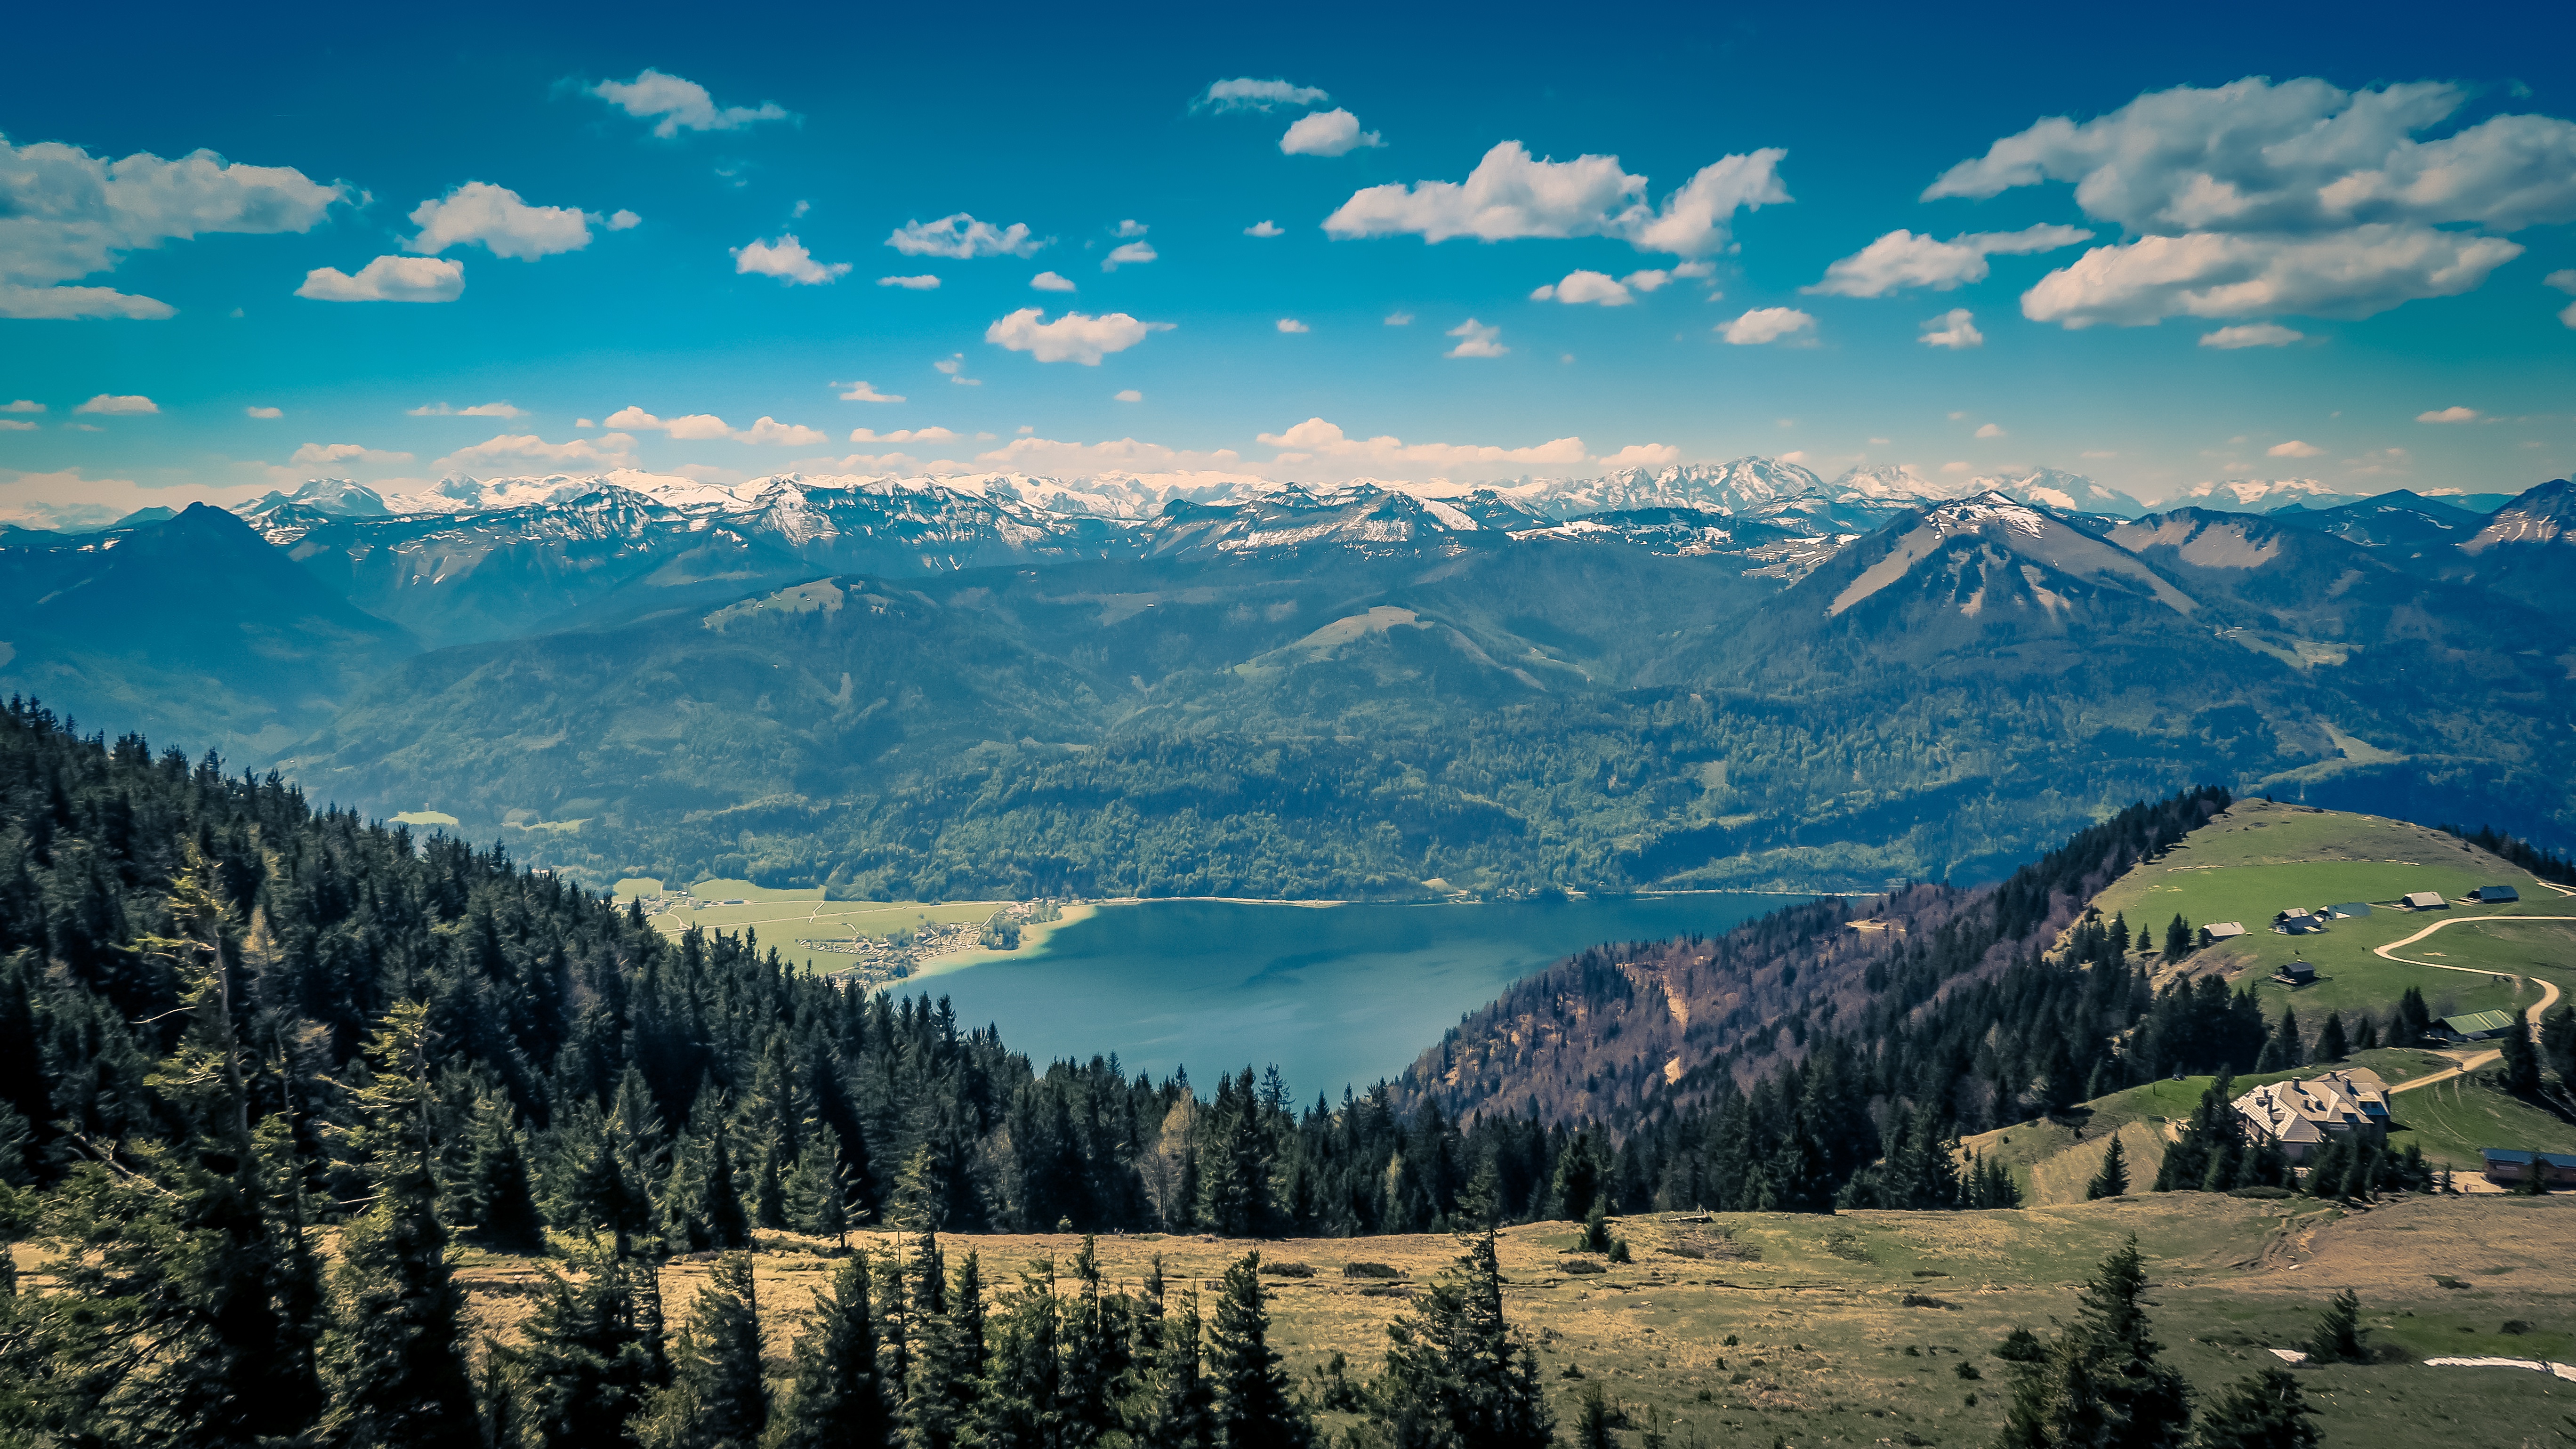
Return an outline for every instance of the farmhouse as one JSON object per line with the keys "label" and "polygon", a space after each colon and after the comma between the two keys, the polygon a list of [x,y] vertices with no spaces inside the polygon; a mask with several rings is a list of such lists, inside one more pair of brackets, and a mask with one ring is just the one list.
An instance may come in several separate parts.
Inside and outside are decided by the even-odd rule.
{"label": "farmhouse", "polygon": [[2498,1010],[2446,1017],[2437,1022],[2435,1029],[2439,1034],[2455,1041],[2471,1041],[2488,1039],[2511,1028],[2517,1021],[2515,1014]]}
{"label": "farmhouse", "polygon": [[2412,910],[2441,909],[2447,906],[2447,902],[2438,892],[2425,891],[2406,894],[2401,900],[2405,907]]}
{"label": "farmhouse", "polygon": [[2303,1080],[2290,1080],[2258,1087],[2237,1098],[2233,1106],[2249,1138],[2276,1142],[2290,1161],[2299,1162],[2330,1140],[2384,1141],[2389,1122],[2388,1095],[2385,1081],[2369,1069],[2355,1068]]}
{"label": "farmhouse", "polygon": [[2482,903],[2491,904],[2518,902],[2519,898],[2517,888],[2507,885],[2488,885],[2479,887],[2473,894],[2473,898]]}
{"label": "farmhouse", "polygon": [[2274,979],[2293,986],[2311,984],[2315,979],[2315,966],[2303,960],[2294,960],[2280,966],[2275,972]]}
{"label": "farmhouse", "polygon": [[2551,1187],[2576,1187],[2576,1155],[2509,1149],[2488,1148],[2482,1150],[2483,1174],[2489,1182],[2499,1185],[2519,1185],[2534,1171],[2544,1172]]}
{"label": "farmhouse", "polygon": [[2372,907],[2366,902],[2349,902],[2332,905],[2326,909],[2330,918],[2339,919],[2366,918],[2372,914]]}
{"label": "farmhouse", "polygon": [[2278,929],[2286,934],[2297,935],[2320,934],[2327,930],[2324,918],[2312,912],[2299,912],[2282,921]]}
{"label": "farmhouse", "polygon": [[2223,922],[2204,925],[2198,932],[2200,945],[2206,947],[2220,941],[2243,937],[2249,933],[2240,922]]}

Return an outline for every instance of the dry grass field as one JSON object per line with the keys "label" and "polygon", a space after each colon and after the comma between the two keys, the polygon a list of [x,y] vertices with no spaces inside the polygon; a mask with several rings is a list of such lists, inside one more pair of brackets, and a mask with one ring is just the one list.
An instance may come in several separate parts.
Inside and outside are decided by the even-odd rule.
{"label": "dry grass field", "polygon": [[[2154,1268],[2153,1314],[2160,1338],[2203,1396],[2303,1339],[2323,1302],[2345,1286],[2359,1292],[2373,1337],[2411,1357],[2490,1354],[2576,1359],[2576,1198],[2409,1198],[2362,1210],[2184,1194],[2139,1194],[2120,1200],[1982,1213],[1721,1214],[1703,1223],[1634,1218],[1615,1225],[1633,1244],[1635,1263],[1578,1275],[1570,1223],[1508,1229],[1500,1244],[1510,1318],[1538,1343],[1547,1379],[1567,1396],[1598,1380],[1640,1426],[1660,1422],[1672,1446],[1986,1445],[1999,1427],[2012,1369],[1990,1351],[2017,1324],[2046,1336],[2071,1315],[2079,1281],[2131,1232]],[[1270,1279],[1276,1339],[1301,1377],[1339,1352],[1358,1375],[1374,1371],[1407,1293],[1455,1260],[1459,1244],[1442,1235],[1248,1243],[1150,1235],[1102,1240],[1098,1251],[1112,1284],[1133,1286],[1159,1254],[1173,1280],[1210,1282],[1246,1250],[1312,1269],[1312,1277]],[[2304,1371],[2328,1446],[2522,1449],[2576,1439],[2576,1384],[2514,1369],[2433,1367],[2407,1361]],[[836,1265],[820,1244],[778,1237],[756,1259],[763,1306],[781,1372],[797,1313]],[[479,1327],[505,1336],[529,1308],[538,1265],[468,1253],[462,1264]],[[1008,1283],[1028,1260],[1071,1258],[1076,1236],[950,1237],[950,1262],[978,1253],[988,1282]],[[674,1264],[664,1281],[671,1312],[682,1313],[705,1265]],[[1345,1279],[1350,1262],[1387,1264],[1397,1279]],[[853,1244],[888,1252],[896,1239],[858,1233]]]}

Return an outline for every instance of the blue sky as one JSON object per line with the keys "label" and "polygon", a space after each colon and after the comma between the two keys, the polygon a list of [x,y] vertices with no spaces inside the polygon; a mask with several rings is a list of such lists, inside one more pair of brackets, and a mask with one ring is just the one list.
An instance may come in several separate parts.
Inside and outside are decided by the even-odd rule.
{"label": "blue sky", "polygon": [[406,488],[450,470],[485,476],[637,466],[728,481],[783,469],[1457,477],[1588,474],[1619,463],[1793,454],[1828,476],[1858,462],[1979,473],[2046,465],[2090,473],[2152,500],[2214,478],[2314,477],[2347,489],[2515,491],[2576,466],[2576,112],[2565,7],[2493,8],[2478,22],[2269,19],[2229,6],[2091,24],[2063,13],[1566,8],[1403,14],[1366,6],[1211,19],[1208,8],[881,10],[838,6],[723,17],[707,9],[279,11],[255,25],[195,11],[144,17],[110,60],[83,19],[59,8],[20,24],[0,96],[0,452],[0,518],[85,521],[147,502],[233,497],[323,474]]}

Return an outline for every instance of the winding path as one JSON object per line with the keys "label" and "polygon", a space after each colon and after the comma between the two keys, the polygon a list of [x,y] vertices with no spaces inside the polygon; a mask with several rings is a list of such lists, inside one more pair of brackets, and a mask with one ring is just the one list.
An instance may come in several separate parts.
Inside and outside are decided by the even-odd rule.
{"label": "winding path", "polygon": [[[2460,917],[2438,921],[2409,936],[2373,949],[2373,954],[2398,963],[2490,976],[2511,975],[2518,982],[2526,979],[2518,974],[2418,960],[2395,955],[2394,951],[2430,936],[2446,927],[2462,924],[2525,921],[2576,922],[2576,916],[2513,915]],[[2457,1067],[2390,1087],[2391,1094],[2414,1090],[2462,1076],[2500,1058],[2501,1050],[2491,1050],[2463,1059]],[[2546,1013],[2559,1001],[2560,993],[2555,983],[2535,976],[2530,978],[2541,987],[2542,998],[2524,1013],[2525,1020],[2537,1029]]]}

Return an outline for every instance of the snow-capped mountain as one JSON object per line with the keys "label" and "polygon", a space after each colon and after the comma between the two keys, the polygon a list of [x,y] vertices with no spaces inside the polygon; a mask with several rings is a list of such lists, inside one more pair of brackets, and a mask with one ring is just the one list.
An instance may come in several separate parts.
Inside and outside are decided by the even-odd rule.
{"label": "snow-capped mountain", "polygon": [[2042,467],[2024,473],[1982,476],[1972,480],[1972,486],[1982,491],[1998,492],[2021,502],[2040,505],[2064,511],[2105,514],[2135,518],[2149,511],[2148,505],[2129,494],[2082,475]]}
{"label": "snow-capped mountain", "polygon": [[2178,495],[2160,501],[2158,508],[2197,506],[2230,511],[2269,511],[2286,506],[2329,508],[2360,500],[2357,495],[2345,494],[2321,480],[2298,478],[2266,480],[2248,479],[2213,480],[2193,484]]}

